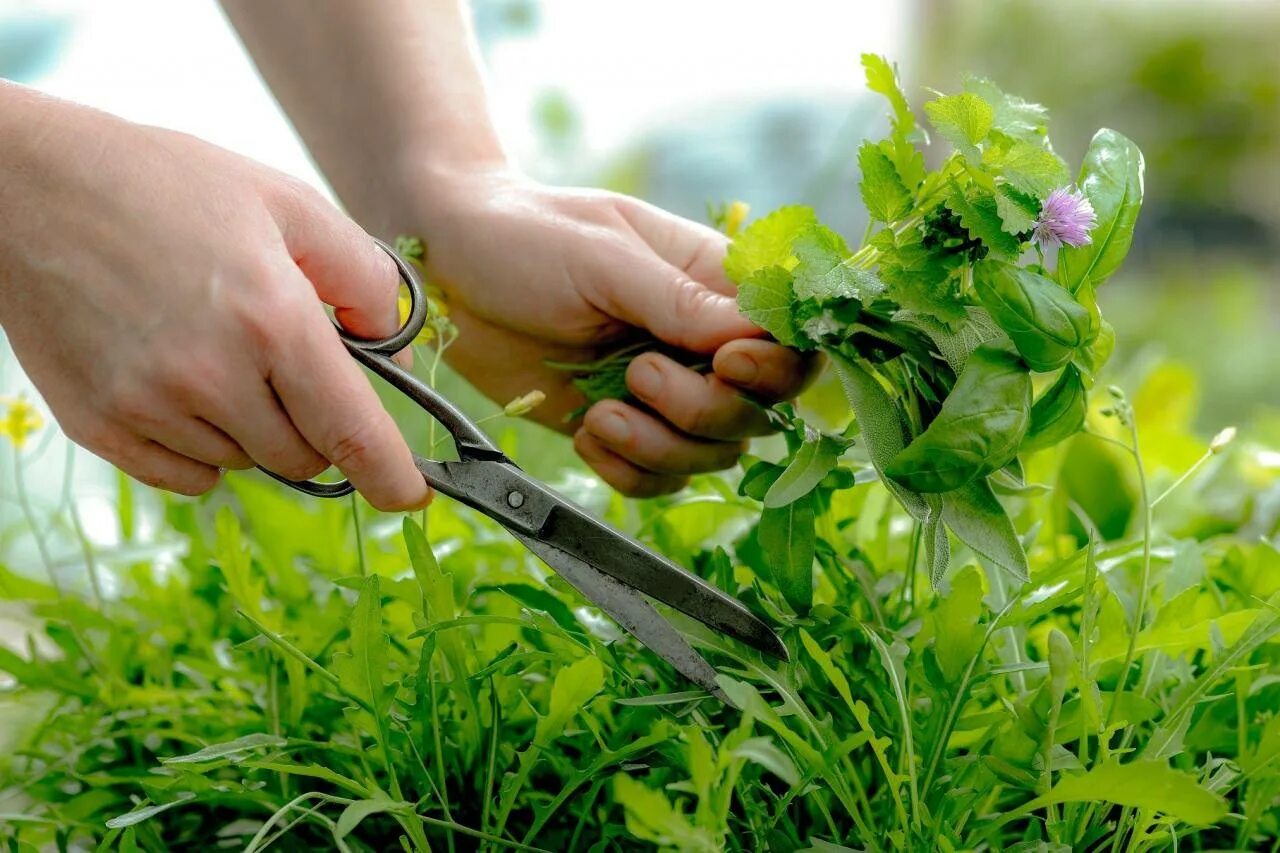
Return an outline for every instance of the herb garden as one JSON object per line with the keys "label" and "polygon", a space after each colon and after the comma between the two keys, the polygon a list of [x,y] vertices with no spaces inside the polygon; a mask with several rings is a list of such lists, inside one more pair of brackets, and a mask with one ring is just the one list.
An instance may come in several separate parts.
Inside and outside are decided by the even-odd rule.
{"label": "herb garden", "polygon": [[[626,504],[568,471],[556,486],[751,607],[783,636],[791,660],[777,663],[677,615],[691,642],[717,667],[727,703],[691,685],[586,603],[497,525],[443,497],[419,516],[381,516],[356,501],[308,501],[257,475],[239,475],[203,501],[163,499],[161,557],[142,548],[101,554],[68,499],[49,507],[30,500],[22,464],[43,424],[25,400],[0,402],[0,449],[13,454],[15,481],[3,486],[38,548],[39,563],[0,566],[0,602],[29,626],[24,643],[1,648],[0,842],[6,849],[677,850],[1280,850],[1280,567],[1275,452],[1230,428],[1198,440],[1169,404],[1178,391],[1158,366],[1130,388],[1107,365],[1125,331],[1104,319],[1109,279],[1121,273],[1143,202],[1144,164],[1138,145],[1116,130],[1098,130],[1080,164],[1067,164],[1049,143],[1047,111],[978,77],[913,109],[888,61],[865,55],[866,84],[888,104],[889,134],[856,150],[869,226],[856,242],[823,225],[809,207],[788,205],[752,220],[734,203],[714,217],[733,240],[724,263],[743,313],[777,340],[826,363],[826,378],[797,402],[770,409],[780,435],[759,443],[734,473],[703,477],[674,498]],[[625,366],[641,345],[567,366],[587,401],[626,396]],[[417,369],[426,376],[454,335],[444,302],[435,298]],[[117,514],[124,546],[140,537],[134,487],[122,480]],[[515,418],[537,403],[536,393],[506,407]]]}

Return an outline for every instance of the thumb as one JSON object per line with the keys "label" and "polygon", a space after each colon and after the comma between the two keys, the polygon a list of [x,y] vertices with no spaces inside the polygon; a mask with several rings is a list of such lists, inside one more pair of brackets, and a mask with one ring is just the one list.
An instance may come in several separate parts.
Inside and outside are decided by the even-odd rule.
{"label": "thumb", "polygon": [[615,261],[593,281],[597,282],[598,309],[632,325],[646,329],[659,339],[679,348],[709,354],[731,340],[761,336],[765,333],[740,314],[734,297],[717,291],[693,279],[687,272],[664,261],[655,254],[645,254]]}
{"label": "thumb", "polygon": [[380,338],[394,334],[399,325],[397,306],[400,279],[393,261],[368,234],[318,193],[308,187],[293,193],[295,197],[276,216],[288,252],[323,301],[333,307],[336,320],[353,335],[368,338]]}

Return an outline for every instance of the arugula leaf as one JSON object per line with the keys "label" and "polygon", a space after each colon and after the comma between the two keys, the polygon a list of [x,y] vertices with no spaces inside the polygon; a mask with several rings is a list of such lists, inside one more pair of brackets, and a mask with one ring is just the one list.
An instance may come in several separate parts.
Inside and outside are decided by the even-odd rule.
{"label": "arugula leaf", "polygon": [[780,208],[753,222],[737,234],[730,244],[724,262],[724,269],[730,280],[740,285],[749,277],[767,268],[780,267],[789,272],[796,264],[791,245],[796,237],[808,227],[817,223],[817,216],[810,207],[795,205]]}
{"label": "arugula leaf", "polygon": [[1079,180],[1080,188],[1091,203],[1097,216],[1097,223],[1091,234],[1092,242],[1079,248],[1066,246],[1058,253],[1058,281],[1074,293],[1086,279],[1096,288],[1118,268],[1129,251],[1135,226],[1143,200],[1145,163],[1142,153],[1134,143],[1115,130],[1101,129],[1094,137],[1086,154]]}
{"label": "arugula leaf", "polygon": [[978,165],[982,159],[977,146],[988,138],[993,125],[994,113],[991,105],[981,97],[970,92],[949,95],[944,95],[925,104],[925,111],[938,133],[946,139],[972,164]]}
{"label": "arugula leaf", "polygon": [[1054,804],[1073,802],[1108,802],[1171,816],[1193,825],[1210,825],[1222,819],[1228,812],[1226,801],[1200,784],[1194,776],[1170,767],[1162,761],[1138,760],[1123,764],[1116,758],[1111,758],[1080,774],[1063,774],[1047,794],[1038,797],[1023,807],[1028,811]]}
{"label": "arugula leaf", "polygon": [[859,148],[858,161],[861,174],[860,191],[863,202],[872,220],[887,223],[894,223],[907,214],[912,205],[912,194],[904,184],[893,161],[880,144],[868,141]]}
{"label": "arugula leaf", "polygon": [[814,225],[802,232],[794,241],[793,249],[797,262],[794,272],[793,292],[797,300],[813,299],[822,302],[845,299],[854,299],[867,304],[884,291],[884,285],[873,273],[848,266],[849,252],[844,240],[839,234],[821,225]]}
{"label": "arugula leaf", "polygon": [[772,335],[780,344],[793,345],[797,342],[792,310],[794,299],[791,273],[779,266],[772,266],[755,271],[745,278],[740,284],[737,298],[740,312],[752,322]]}

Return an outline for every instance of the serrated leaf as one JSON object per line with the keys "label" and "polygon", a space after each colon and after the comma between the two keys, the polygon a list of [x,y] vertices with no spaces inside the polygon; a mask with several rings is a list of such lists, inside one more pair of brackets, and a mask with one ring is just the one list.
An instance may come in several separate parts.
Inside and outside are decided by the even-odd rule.
{"label": "serrated leaf", "polygon": [[389,658],[389,638],[383,629],[380,582],[380,576],[373,574],[366,578],[348,622],[349,652],[334,655],[331,668],[345,692],[367,702],[376,722],[380,723],[393,689],[386,684]]}
{"label": "serrated leaf", "polygon": [[868,141],[859,146],[858,161],[861,174],[860,185],[861,198],[872,220],[892,224],[910,211],[912,203],[911,193],[903,182],[892,160],[878,144]]}
{"label": "serrated leaf", "polygon": [[1070,180],[1070,173],[1065,163],[1058,155],[1039,144],[1013,139],[1007,147],[989,149],[984,165],[1005,181],[1014,189],[1042,201],[1055,189],[1065,186]]}
{"label": "serrated leaf", "polygon": [[891,138],[880,143],[881,150],[892,162],[900,179],[908,189],[914,191],[925,177],[926,168],[923,154],[913,145],[913,139],[918,135],[915,117],[903,92],[894,67],[884,58],[871,54],[862,54],[862,63],[866,72],[866,84],[868,89],[884,96],[890,101],[892,126]]}
{"label": "serrated leaf", "polygon": [[817,223],[817,218],[812,208],[794,205],[780,208],[747,226],[731,242],[724,261],[724,269],[730,280],[741,285],[752,275],[768,268],[779,267],[789,271],[796,263],[792,249],[794,239],[808,227]]}
{"label": "serrated leaf", "polygon": [[1006,185],[1000,185],[995,194],[996,209],[1004,231],[1012,235],[1022,235],[1033,229],[1039,214],[1040,205],[1037,200]]}
{"label": "serrated leaf", "polygon": [[763,329],[784,345],[794,345],[796,341],[796,330],[792,313],[794,297],[791,272],[781,267],[774,266],[755,271],[743,281],[738,290],[737,299],[740,312],[753,323]]}
{"label": "serrated leaf", "polygon": [[925,111],[936,130],[972,163],[977,164],[981,158],[976,146],[987,138],[992,128],[994,114],[991,105],[976,94],[966,92],[942,96],[925,104]]}
{"label": "serrated leaf", "polygon": [[534,742],[544,747],[563,734],[570,720],[581,710],[603,689],[605,675],[602,663],[595,656],[585,656],[558,671],[552,684],[548,713],[537,721]]}
{"label": "serrated leaf", "polygon": [[896,244],[880,246],[882,255],[879,267],[879,276],[886,286],[886,294],[905,309],[928,315],[950,326],[962,322],[966,316],[964,303],[957,296],[957,283],[952,276],[952,268],[945,260],[923,246],[921,235],[916,230],[901,236]]}
{"label": "serrated leaf", "polygon": [[959,219],[972,238],[979,240],[997,257],[1012,258],[1020,253],[1021,242],[1004,229],[1004,222],[998,211],[998,199],[996,195],[979,189],[972,189],[966,194],[957,185],[946,199],[945,204]]}
{"label": "serrated leaf", "polygon": [[793,272],[793,289],[795,300],[813,299],[821,303],[837,300],[855,299],[866,304],[884,291],[884,285],[875,275],[866,270],[856,269],[848,265],[849,249],[841,236],[822,225],[814,225],[802,232],[794,241],[793,250],[798,262]]}
{"label": "serrated leaf", "polygon": [[993,82],[984,78],[971,76],[966,81],[964,90],[980,97],[992,106],[993,112],[992,129],[1013,137],[1033,142],[1045,137],[1049,117],[1048,110],[1042,105],[1026,101],[1019,97],[1005,93]]}

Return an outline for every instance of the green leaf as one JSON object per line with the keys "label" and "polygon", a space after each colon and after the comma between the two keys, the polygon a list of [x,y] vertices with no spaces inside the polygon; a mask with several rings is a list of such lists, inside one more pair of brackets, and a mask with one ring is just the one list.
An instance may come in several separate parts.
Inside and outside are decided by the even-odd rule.
{"label": "green leaf", "polygon": [[976,349],[933,422],[886,467],[886,475],[913,491],[931,493],[951,491],[1003,467],[1013,460],[1027,428],[1031,403],[1031,379],[1020,359],[1003,349],[987,344]]}
{"label": "green leaf", "polygon": [[261,732],[257,732],[240,737],[230,741],[207,746],[193,753],[160,759],[163,764],[180,764],[197,763],[221,759],[235,760],[250,752],[261,749],[282,747],[288,744],[286,740],[275,735]]}
{"label": "green leaf", "polygon": [[708,829],[697,826],[661,792],[625,775],[619,774],[613,779],[613,794],[616,801],[623,806],[627,831],[637,839],[658,845],[662,849],[688,851],[692,853],[718,853],[723,849],[719,840]]}
{"label": "green leaf", "polygon": [[348,805],[339,816],[334,829],[334,835],[340,839],[344,838],[352,832],[360,822],[370,815],[392,811],[400,811],[411,812],[414,807],[411,803],[384,798],[356,800]]}
{"label": "green leaf", "polygon": [[127,813],[106,821],[106,828],[115,829],[133,826],[151,818],[172,808],[182,805],[195,799],[197,795],[192,792],[185,792],[180,794],[172,801],[166,803],[141,806]]}
{"label": "green leaf", "polygon": [[348,653],[334,655],[331,667],[344,691],[367,702],[376,722],[380,725],[393,689],[386,684],[389,658],[389,639],[383,628],[380,583],[380,577],[374,573],[365,580],[347,624],[350,636]]}
{"label": "green leaf", "polygon": [[944,203],[958,218],[971,237],[981,241],[995,257],[1015,258],[1021,250],[1021,241],[1005,230],[1005,223],[998,210],[999,201],[996,195],[983,190],[971,188],[967,194],[955,185]]}
{"label": "green leaf", "polygon": [[538,720],[535,731],[535,743],[545,748],[562,735],[570,720],[590,702],[603,689],[605,675],[602,663],[595,656],[585,656],[557,672],[552,685],[548,713]]}
{"label": "green leaf", "polygon": [[1023,582],[1029,579],[1028,559],[1020,538],[1007,512],[994,494],[987,479],[976,479],[966,485],[942,496],[942,519],[955,536],[976,553]]}
{"label": "green leaf", "polygon": [[887,223],[894,223],[910,211],[912,204],[911,193],[902,181],[892,160],[877,143],[867,141],[859,148],[858,161],[861,174],[860,191],[863,202],[872,220]]}
{"label": "green leaf", "polygon": [[1044,106],[1026,101],[1019,97],[1005,93],[993,82],[984,78],[971,76],[966,79],[964,90],[981,98],[993,107],[992,129],[1012,137],[1029,141],[1040,141],[1047,134],[1048,111]]}
{"label": "green leaf", "polygon": [[1052,371],[1066,364],[1089,338],[1092,323],[1088,310],[1077,302],[1070,292],[1053,281],[1030,270],[997,261],[983,261],[975,269],[974,288],[983,306],[995,321],[1010,337],[1021,355],[1035,371]]}
{"label": "green leaf", "polygon": [[765,494],[763,501],[765,507],[771,509],[783,507],[808,495],[836,466],[841,455],[848,448],[849,443],[806,426],[804,441],[786,468]]}
{"label": "green leaf", "polygon": [[925,111],[936,130],[971,162],[976,165],[981,159],[976,146],[985,140],[991,131],[994,117],[992,106],[976,94],[966,92],[961,94],[945,95],[925,104]]}
{"label": "green leaf", "polygon": [[1094,137],[1086,154],[1078,183],[1097,214],[1097,224],[1091,232],[1091,243],[1080,247],[1062,247],[1058,260],[1058,281],[1068,289],[1075,292],[1087,278],[1096,288],[1118,269],[1128,252],[1143,199],[1145,163],[1142,153],[1134,143],[1115,130],[1101,129]]}
{"label": "green leaf", "polygon": [[1070,179],[1070,172],[1064,161],[1056,154],[1039,143],[1033,143],[1013,139],[1007,147],[990,147],[983,166],[993,172],[1015,190],[1041,201],[1051,192],[1067,184]]}
{"label": "green leaf", "polygon": [[1225,799],[1201,786],[1192,775],[1168,767],[1164,762],[1143,760],[1122,764],[1116,759],[1110,759],[1081,774],[1063,775],[1048,793],[1027,804],[1023,809],[1028,812],[1048,805],[1072,802],[1106,802],[1167,815],[1193,825],[1213,825],[1226,816],[1228,809]]}
{"label": "green leaf", "polygon": [[888,295],[903,308],[933,317],[949,326],[960,323],[966,319],[965,304],[958,296],[956,280],[952,275],[952,267],[941,257],[923,245],[923,236],[916,228],[896,237],[888,229],[877,236],[877,246],[882,252],[879,268],[879,275],[886,285]]}
{"label": "green leaf", "polygon": [[889,100],[892,110],[892,127],[891,138],[881,143],[881,150],[890,158],[900,179],[909,190],[914,191],[921,183],[925,176],[925,162],[922,154],[912,143],[917,134],[915,117],[903,92],[894,67],[884,58],[871,54],[863,54],[862,59],[868,89],[884,96]]}
{"label": "green leaf", "polygon": [[997,213],[1000,218],[1002,230],[1011,235],[1022,235],[1033,229],[1039,214],[1041,205],[1034,197],[1020,192],[1007,185],[1000,185],[994,195]]}
{"label": "green leaf", "polygon": [[795,786],[801,784],[801,775],[795,764],[788,755],[784,752],[769,737],[752,737],[735,746],[731,753],[734,757],[753,762],[768,770],[788,785]]}
{"label": "green leaf", "polygon": [[808,227],[817,223],[817,217],[811,208],[797,205],[783,207],[752,223],[736,235],[728,249],[724,263],[724,269],[729,279],[741,285],[752,275],[770,267],[779,267],[789,271],[796,263],[791,247],[795,238]]}
{"label": "green leaf", "polygon": [[786,600],[799,612],[804,613],[812,606],[813,584],[812,566],[816,551],[815,518],[813,496],[806,496],[784,506],[764,509],[761,513],[758,532],[758,538],[774,577],[774,581]]}
{"label": "green leaf", "polygon": [[847,264],[850,253],[844,240],[840,235],[819,224],[806,229],[794,240],[793,249],[798,262],[794,270],[793,292],[796,300],[812,299],[822,303],[838,300],[856,300],[867,304],[884,291],[884,285],[872,272],[853,268]]}
{"label": "green leaf", "polygon": [[792,312],[794,298],[791,273],[781,266],[771,266],[752,273],[741,282],[737,297],[739,309],[750,321],[770,334],[781,344],[793,346],[796,342],[796,332]]}
{"label": "green leaf", "polygon": [[1079,370],[1072,365],[1067,365],[1053,385],[1036,400],[1031,410],[1031,422],[1021,448],[1024,453],[1053,446],[1079,431],[1083,425],[1087,411],[1087,393]]}
{"label": "green leaf", "polygon": [[944,676],[949,684],[956,684],[983,644],[983,633],[980,629],[983,612],[982,602],[984,594],[981,576],[977,569],[971,566],[961,571],[952,579],[949,592],[936,596],[937,604],[926,619],[921,643],[933,642],[933,653]]}

